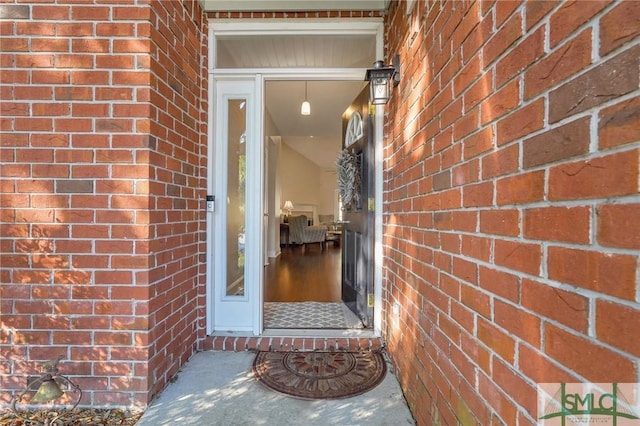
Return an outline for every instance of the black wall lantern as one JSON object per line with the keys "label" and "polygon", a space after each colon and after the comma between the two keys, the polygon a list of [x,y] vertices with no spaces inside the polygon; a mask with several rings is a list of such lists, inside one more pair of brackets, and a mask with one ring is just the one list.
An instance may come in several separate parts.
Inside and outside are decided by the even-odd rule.
{"label": "black wall lantern", "polygon": [[385,66],[382,60],[374,62],[373,67],[366,70],[365,81],[370,81],[370,100],[373,105],[383,105],[387,103],[391,96],[391,81],[393,81],[393,87],[399,86],[400,78],[400,60],[399,55],[395,55],[393,59],[393,65]]}

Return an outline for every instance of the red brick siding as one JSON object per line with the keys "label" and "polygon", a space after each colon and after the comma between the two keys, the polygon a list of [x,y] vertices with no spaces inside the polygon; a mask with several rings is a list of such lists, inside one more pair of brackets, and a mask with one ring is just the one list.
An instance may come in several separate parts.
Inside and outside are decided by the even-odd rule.
{"label": "red brick siding", "polygon": [[291,350],[302,351],[379,351],[383,349],[384,345],[382,339],[378,338],[365,338],[355,337],[333,338],[311,337],[247,337],[225,336],[207,336],[202,343],[202,350],[243,351],[287,351]]}
{"label": "red brick siding", "polygon": [[[402,80],[386,110],[384,158],[384,335],[405,394],[419,424],[492,424],[527,425],[536,423],[536,383],[569,381],[638,382],[640,367],[637,338],[640,323],[638,270],[639,228],[638,180],[640,128],[638,121],[640,34],[640,3],[627,1],[577,2],[500,1],[418,1],[407,16],[406,3],[393,1],[386,19],[386,57],[400,53]],[[394,302],[400,305],[400,316],[392,315]]]}
{"label": "red brick siding", "polygon": [[152,396],[159,391],[197,349],[198,342],[204,338],[205,298],[205,218],[203,209],[206,192],[208,92],[207,53],[208,44],[206,20],[197,1],[171,2],[151,2],[152,75],[151,97],[154,101],[150,133],[155,142],[155,148],[150,162],[155,172],[150,181],[150,225],[155,238],[150,248],[153,264],[148,273],[154,288],[150,301],[150,314],[153,339],[150,343],[149,366]]}
{"label": "red brick siding", "polygon": [[1,122],[0,219],[0,304],[1,402],[8,403],[14,390],[25,388],[27,375],[38,371],[38,363],[63,355],[62,371],[72,377],[84,390],[82,405],[145,405],[196,349],[196,341],[204,335],[198,325],[204,304],[203,227],[200,205],[205,189],[207,85],[206,62],[206,22],[197,1],[155,2],[140,6],[133,1],[58,4],[17,2],[0,4],[2,118]]}

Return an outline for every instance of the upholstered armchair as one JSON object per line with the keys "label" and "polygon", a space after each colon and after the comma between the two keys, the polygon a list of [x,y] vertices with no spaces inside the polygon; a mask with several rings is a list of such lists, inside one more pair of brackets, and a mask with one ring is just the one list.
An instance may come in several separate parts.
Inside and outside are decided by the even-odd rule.
{"label": "upholstered armchair", "polygon": [[327,226],[328,230],[326,239],[325,244],[332,241],[334,245],[338,245],[341,243],[342,229],[342,224],[334,220],[334,215],[330,214],[325,215],[319,215],[320,224]]}
{"label": "upholstered armchair", "polygon": [[328,229],[327,226],[319,225],[313,226],[309,226],[307,217],[303,215],[298,216],[289,216],[290,240],[292,243],[301,244],[306,248],[306,244],[313,243],[320,243],[322,251],[325,247],[325,241]]}
{"label": "upholstered armchair", "polygon": [[336,222],[333,214],[320,214],[319,217],[319,221],[321,225],[324,225],[328,227],[328,231],[333,232],[339,232],[343,229],[342,228],[341,224]]}

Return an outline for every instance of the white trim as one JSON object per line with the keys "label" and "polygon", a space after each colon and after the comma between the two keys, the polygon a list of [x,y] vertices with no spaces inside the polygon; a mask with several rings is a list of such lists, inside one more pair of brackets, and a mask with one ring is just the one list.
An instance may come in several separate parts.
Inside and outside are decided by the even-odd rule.
{"label": "white trim", "polygon": [[338,18],[334,20],[328,19],[266,19],[262,20],[250,19],[209,19],[209,35],[211,40],[220,35],[228,36],[249,35],[267,35],[271,34],[284,35],[321,35],[376,34],[378,27],[382,27],[383,18],[372,17],[374,18]]}
{"label": "white trim", "polygon": [[[334,21],[305,19],[301,20],[209,20],[209,54],[211,59],[215,57],[215,37],[220,35],[301,34],[319,35],[324,34],[376,34],[376,59],[382,59],[384,51],[383,38],[383,18],[370,19],[338,19]],[[209,137],[209,148],[208,170],[209,194],[213,194],[214,178],[213,172],[214,158],[213,119],[215,112],[215,81],[230,80],[241,78],[256,78],[256,108],[259,108],[258,134],[262,135],[263,127],[262,117],[263,101],[262,95],[265,80],[302,80],[312,78],[330,80],[345,80],[362,81],[366,69],[327,69],[299,68],[275,69],[271,68],[259,69],[215,69],[210,64]],[[375,300],[374,313],[374,336],[380,336],[382,331],[382,206],[383,127],[384,107],[378,107],[375,125],[375,187],[374,289]],[[211,214],[207,218],[207,249],[209,253],[207,270],[207,334],[213,333],[215,329],[214,319],[213,282],[213,241],[214,233]],[[262,261],[257,261],[261,271],[246,275],[247,283],[251,279],[258,279],[257,297],[252,299],[253,311],[257,315],[253,316],[251,331],[255,334],[262,333],[263,268]],[[247,241],[247,246],[254,245],[259,252],[253,254],[261,260],[263,256],[263,233],[258,231],[259,238],[253,242]],[[257,167],[262,170],[264,159],[264,147],[260,144],[259,161],[254,159],[251,168],[247,162],[247,170]],[[261,218],[264,194],[261,190],[260,201],[257,205]],[[262,220],[255,220],[256,226],[262,226]],[[247,205],[247,217],[253,217]],[[259,181],[264,184],[262,176]],[[250,257],[246,252],[248,263]],[[247,236],[251,232],[247,228]]]}
{"label": "white trim", "polygon": [[[261,131],[261,122],[259,115],[262,108],[258,103],[261,99],[255,77],[242,79],[219,81],[212,77],[214,89],[219,90],[214,101],[215,108],[213,120],[215,138],[211,140],[210,153],[214,158],[212,162],[215,175],[210,177],[210,184],[216,197],[217,207],[213,215],[213,234],[216,239],[210,238],[213,245],[212,257],[213,264],[207,280],[207,290],[213,299],[211,309],[211,332],[222,330],[249,331],[258,334],[259,323],[255,322],[260,295],[260,285],[263,270],[262,261],[262,203],[262,191],[255,188],[262,185],[261,167],[263,148],[259,135]],[[232,99],[245,99],[247,107],[246,114],[246,178],[245,213],[245,247],[244,294],[237,296],[227,294],[227,255],[226,251],[227,237],[227,179],[228,143],[227,139],[228,103]]]}
{"label": "white trim", "polygon": [[376,35],[376,48],[377,58],[382,58],[383,49],[382,45],[383,23],[383,18],[368,18],[364,19],[346,18],[336,18],[336,20],[296,19],[267,19],[263,20],[239,19],[209,19],[209,54],[208,69],[210,73],[220,73],[226,75],[254,73],[261,73],[268,75],[312,75],[320,71],[339,79],[341,75],[355,71],[360,72],[360,79],[364,78],[365,68],[358,69],[330,68],[322,70],[315,68],[298,68],[232,69],[215,69],[214,65],[216,37],[224,36],[228,37],[248,35],[362,35]]}
{"label": "white trim", "polygon": [[[207,335],[213,334],[214,328],[214,316],[215,312],[214,299],[213,270],[214,260],[214,240],[215,236],[214,227],[214,212],[207,212],[206,217],[206,257],[205,300],[205,325]],[[212,196],[215,192],[215,184],[214,163],[215,159],[214,150],[214,118],[214,104],[216,92],[213,75],[209,75],[208,81],[209,93],[208,106],[209,104],[208,119],[207,152],[207,194]],[[222,200],[216,200],[218,204]],[[214,202],[214,210],[216,203]]]}
{"label": "white trim", "polygon": [[219,79],[233,79],[253,76],[256,74],[261,74],[268,76],[268,80],[302,80],[320,77],[324,80],[353,80],[364,81],[363,76],[367,68],[337,69],[331,68],[250,68],[248,69],[215,69],[208,71]]}
{"label": "white trim", "polygon": [[255,82],[254,121],[256,125],[255,129],[257,142],[251,164],[247,160],[247,183],[250,178],[249,173],[254,176],[256,183],[255,188],[259,188],[254,197],[247,197],[251,204],[247,206],[247,217],[256,219],[247,223],[247,236],[252,229],[257,240],[253,241],[246,240],[249,245],[253,243],[254,247],[245,248],[245,254],[248,250],[254,255],[256,260],[251,264],[255,267],[248,276],[255,281],[253,289],[255,295],[251,301],[253,316],[252,330],[255,335],[259,335],[263,329],[263,306],[264,252],[265,248],[264,243],[265,239],[264,228],[264,209],[265,185],[264,178],[265,156],[264,131],[264,103],[263,99],[264,89],[264,77],[260,74],[255,74]]}
{"label": "white trim", "polygon": [[267,1],[261,0],[198,0],[204,10],[213,12],[220,11],[316,11],[351,10],[375,10],[382,11],[386,10],[389,4],[390,0],[271,0]]}
{"label": "white trim", "polygon": [[[374,333],[378,336],[382,336],[382,301],[383,247],[383,178],[384,156],[384,116],[385,110],[384,106],[376,106],[375,126],[374,157],[374,166],[375,170],[374,179],[374,289]],[[381,26],[376,35],[376,58],[384,58],[384,38],[383,29]]]}

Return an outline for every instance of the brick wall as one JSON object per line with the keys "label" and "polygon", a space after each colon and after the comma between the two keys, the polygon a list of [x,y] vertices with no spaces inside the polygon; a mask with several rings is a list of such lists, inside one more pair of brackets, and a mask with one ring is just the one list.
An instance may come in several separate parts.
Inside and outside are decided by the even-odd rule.
{"label": "brick wall", "polygon": [[[640,382],[640,295],[638,277],[638,250],[640,246],[640,200],[638,196],[640,121],[639,83],[640,55],[640,2],[471,1],[418,1],[408,16],[405,2],[393,2],[386,20],[387,58],[400,53],[403,78],[391,101],[385,123],[384,220],[384,327],[389,349],[411,408],[420,424],[482,424],[527,425],[536,423],[536,384],[542,382]],[[400,305],[400,316],[391,314],[394,302]]]}
{"label": "brick wall", "polygon": [[14,390],[25,388],[27,375],[36,372],[40,363],[60,355],[64,358],[61,369],[83,388],[83,405],[144,405],[195,350],[197,337],[203,337],[204,281],[204,221],[199,208],[205,189],[207,83],[206,74],[206,25],[197,1],[139,3],[133,0],[114,2],[5,3],[0,5],[1,65],[0,206],[0,354],[1,402],[8,403]]}
{"label": "brick wall", "polygon": [[204,206],[206,191],[208,88],[207,57],[208,40],[206,19],[196,0],[177,2],[151,2],[152,73],[151,98],[153,102],[151,130],[154,150],[151,160],[155,174],[151,179],[150,222],[154,239],[150,248],[152,259],[148,279],[155,284],[150,299],[150,352],[149,375],[152,385],[152,396],[159,391],[197,349],[197,342],[205,337],[205,270],[206,233]]}

